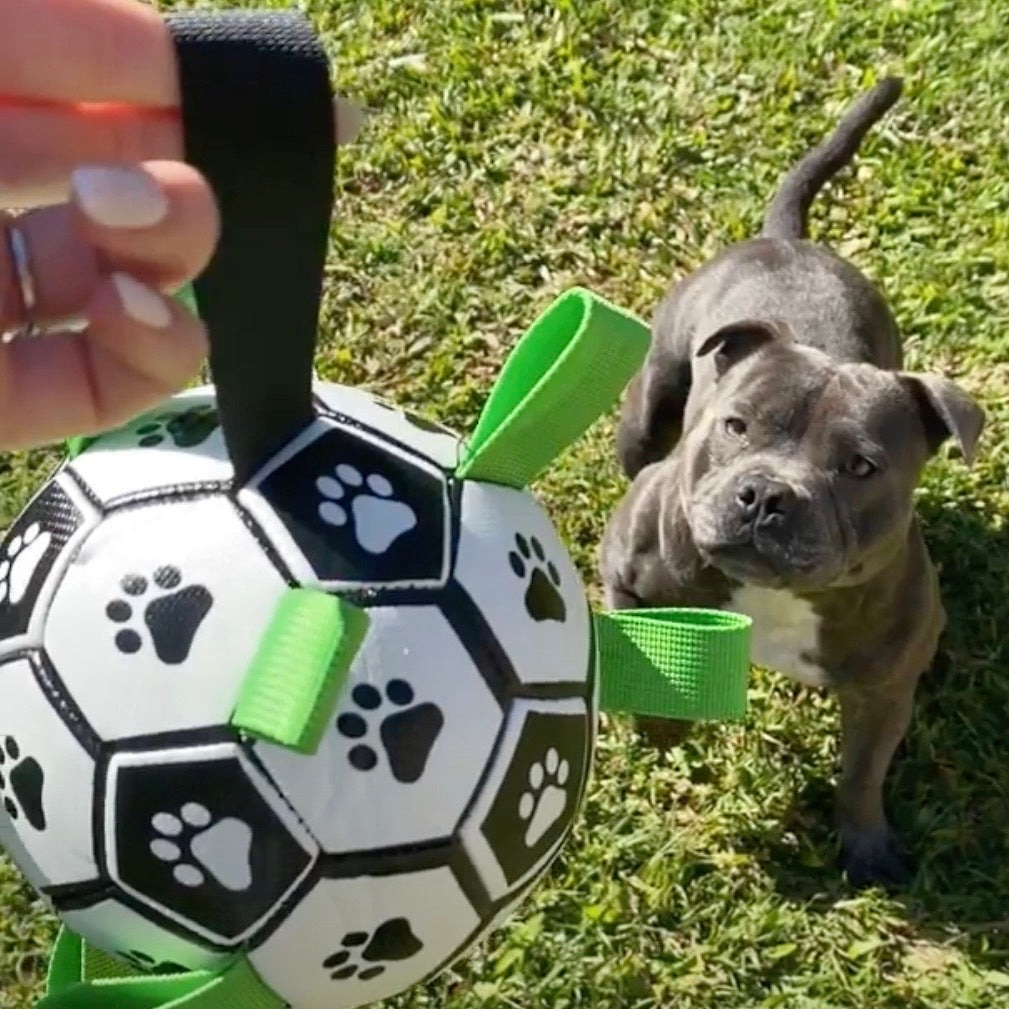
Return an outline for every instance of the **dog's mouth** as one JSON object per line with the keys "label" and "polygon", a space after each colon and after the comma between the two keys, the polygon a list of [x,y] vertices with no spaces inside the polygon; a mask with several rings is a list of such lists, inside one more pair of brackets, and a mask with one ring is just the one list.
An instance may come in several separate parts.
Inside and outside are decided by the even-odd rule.
{"label": "dog's mouth", "polygon": [[755,538],[694,542],[704,561],[730,578],[743,583],[770,588],[803,588],[823,582],[824,566],[821,558],[797,553],[793,545],[759,536]]}
{"label": "dog's mouth", "polygon": [[705,563],[719,570],[733,580],[756,585],[778,588],[783,587],[787,584],[789,571],[783,567],[778,558],[762,554],[752,542],[740,543],[719,542],[706,544],[700,543],[695,544]]}

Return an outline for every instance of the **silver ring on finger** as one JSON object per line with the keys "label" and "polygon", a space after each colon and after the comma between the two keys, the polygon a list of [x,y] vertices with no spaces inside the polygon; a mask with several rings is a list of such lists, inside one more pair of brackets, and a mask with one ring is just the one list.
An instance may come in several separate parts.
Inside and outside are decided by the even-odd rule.
{"label": "silver ring on finger", "polygon": [[36,283],[32,269],[31,253],[24,233],[13,220],[8,219],[5,228],[6,237],[14,267],[17,284],[21,297],[25,322],[21,328],[3,335],[3,342],[8,343],[15,339],[30,338],[38,334],[39,330],[35,322],[34,315],[38,304]]}

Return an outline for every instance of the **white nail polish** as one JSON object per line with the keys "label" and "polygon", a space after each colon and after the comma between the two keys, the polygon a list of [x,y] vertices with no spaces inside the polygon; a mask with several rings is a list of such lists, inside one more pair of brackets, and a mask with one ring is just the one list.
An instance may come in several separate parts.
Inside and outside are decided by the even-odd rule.
{"label": "white nail polish", "polygon": [[71,182],[73,193],[82,212],[99,226],[110,228],[129,229],[147,228],[159,224],[167,215],[169,208],[168,199],[155,180],[143,170],[121,167],[81,167],[72,172]]}
{"label": "white nail polish", "polygon": [[144,326],[155,329],[166,329],[172,322],[172,313],[165,299],[155,291],[126,274],[114,273],[112,279],[124,311],[130,318]]}

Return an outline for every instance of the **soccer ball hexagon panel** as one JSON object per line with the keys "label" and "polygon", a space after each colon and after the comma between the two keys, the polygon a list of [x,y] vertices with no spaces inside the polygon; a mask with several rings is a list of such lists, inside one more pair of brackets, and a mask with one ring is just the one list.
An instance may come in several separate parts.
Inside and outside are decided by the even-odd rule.
{"label": "soccer ball hexagon panel", "polygon": [[347,589],[370,586],[432,588],[444,584],[448,574],[450,534],[446,476],[435,464],[382,442],[378,437],[348,424],[322,418],[283,450],[239,496],[240,503],[254,515],[302,582]]}
{"label": "soccer ball hexagon panel", "polygon": [[562,682],[585,683],[590,675],[591,620],[582,580],[544,511],[528,493],[510,488],[467,481],[462,488],[459,544],[454,576],[494,628],[522,684],[544,684]]}
{"label": "soccer ball hexagon panel", "polygon": [[4,817],[29,858],[25,875],[40,875],[43,885],[65,884],[95,877],[97,870],[92,824],[95,767],[93,758],[57,712],[47,695],[52,688],[50,677],[40,663],[39,655],[5,661],[0,666],[0,799]]}
{"label": "soccer ball hexagon panel", "polygon": [[104,834],[109,874],[124,890],[188,930],[224,947],[236,945],[253,933],[308,873],[318,854],[316,843],[266,777],[252,765],[237,744],[223,744],[181,747],[173,751],[116,752],[109,764],[104,781]]}
{"label": "soccer ball hexagon panel", "polygon": [[371,622],[366,638],[352,664],[335,713],[317,751],[309,757],[263,741],[255,745],[256,756],[305,821],[326,853],[337,854],[421,844],[451,835],[475,791],[496,742],[503,720],[501,708],[469,655],[438,608],[433,606],[378,607],[369,611]]}
{"label": "soccer ball hexagon panel", "polygon": [[321,880],[293,911],[285,922],[262,946],[250,954],[250,961],[264,981],[282,998],[298,1009],[351,1009],[388,997],[421,979],[449,960],[477,929],[481,921],[449,869],[440,867],[405,874]]}
{"label": "soccer ball hexagon panel", "polygon": [[82,544],[63,575],[46,620],[43,643],[65,687],[100,737],[106,740],[227,723],[262,632],[287,585],[224,495],[196,499],[148,503],[112,512]]}
{"label": "soccer ball hexagon panel", "polygon": [[463,844],[493,899],[501,899],[519,889],[544,870],[568,832],[584,795],[594,747],[594,726],[592,709],[582,698],[563,701],[516,701],[510,713],[503,742],[486,782],[462,829]]}
{"label": "soccer ball hexagon panel", "polygon": [[163,490],[204,485],[222,485],[231,479],[232,472],[217,414],[213,389],[203,387],[178,394],[166,403],[123,428],[104,434],[95,440],[86,451],[68,463],[68,467],[91,491],[104,506]]}

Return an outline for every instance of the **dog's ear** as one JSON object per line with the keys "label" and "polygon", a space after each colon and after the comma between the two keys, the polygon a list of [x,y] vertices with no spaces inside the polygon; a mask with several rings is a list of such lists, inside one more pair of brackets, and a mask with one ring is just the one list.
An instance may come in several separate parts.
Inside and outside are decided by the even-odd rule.
{"label": "dog's ear", "polygon": [[783,324],[764,320],[740,320],[721,327],[705,339],[696,351],[695,356],[699,358],[714,353],[715,373],[720,377],[731,367],[762,348],[774,342],[792,340],[791,334]]}
{"label": "dog's ear", "polygon": [[[655,338],[644,365],[628,386],[617,434],[617,454],[625,474],[632,479],[644,467],[665,457],[682,435],[685,409],[693,381],[691,360],[679,352],[675,343]],[[719,376],[732,365],[771,341],[792,340],[791,334],[782,324],[759,320],[744,320],[725,325],[706,338],[694,356],[701,357],[714,353],[715,368]]]}
{"label": "dog's ear", "polygon": [[978,440],[983,429],[986,417],[983,409],[967,392],[954,382],[940,375],[900,373],[899,378],[915,399],[924,428],[930,454],[935,453],[943,442],[950,437],[954,438],[967,465],[971,465],[974,459]]}

